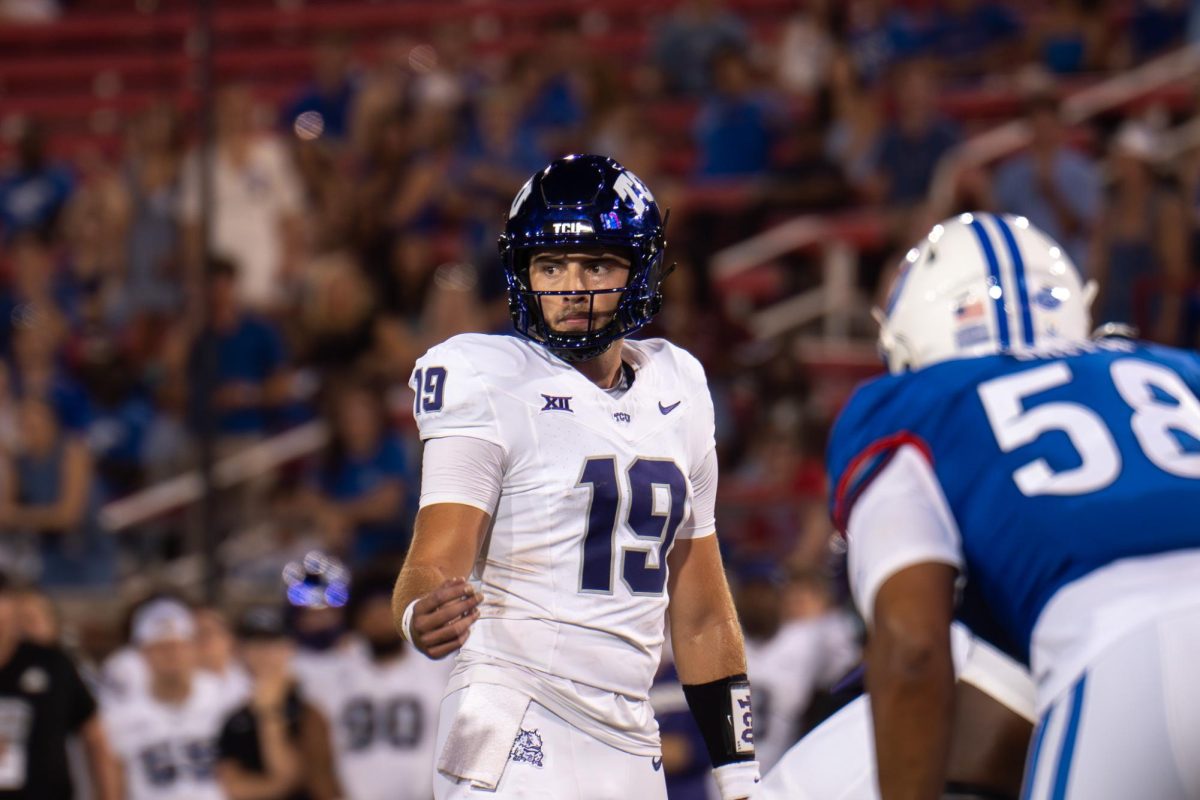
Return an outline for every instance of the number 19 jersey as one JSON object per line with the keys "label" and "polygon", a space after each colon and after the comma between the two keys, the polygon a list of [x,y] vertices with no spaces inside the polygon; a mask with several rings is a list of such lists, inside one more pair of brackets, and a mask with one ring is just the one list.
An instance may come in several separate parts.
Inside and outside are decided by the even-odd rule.
{"label": "number 19 jersey", "polygon": [[[597,720],[603,727],[624,728],[630,737],[616,746],[656,753],[658,733],[646,700],[663,644],[667,591],[667,558],[675,539],[706,536],[716,531],[710,503],[692,504],[697,491],[716,492],[713,409],[702,367],[691,355],[661,339],[623,342],[623,358],[634,374],[625,392],[606,391],[539,345],[512,336],[457,335],[419,359],[411,383],[416,393],[415,415],[422,439],[469,437],[492,443],[503,451],[503,476],[498,503],[487,511],[493,520],[471,578],[483,596],[481,611],[459,660],[481,657],[518,666],[544,676],[620,696],[643,710],[631,718]],[[471,502],[467,497],[439,496],[434,501]]]}
{"label": "number 19 jersey", "polygon": [[[832,483],[835,522],[844,530],[857,502],[901,450],[922,456],[908,461],[933,477],[947,524],[955,528],[966,582],[959,615],[974,631],[1027,663],[1043,613],[1063,589],[1128,560],[1200,549],[1200,399],[1200,359],[1188,352],[1120,341],[1083,344],[1073,352],[1024,356],[1000,355],[943,362],[914,372],[880,378],[860,388],[843,411],[831,438],[828,457]],[[1113,618],[1084,619],[1074,603],[1072,623],[1082,637],[1093,635],[1084,628],[1117,627]],[[1111,580],[1084,608],[1140,591]],[[1065,629],[1055,624],[1054,639]]]}

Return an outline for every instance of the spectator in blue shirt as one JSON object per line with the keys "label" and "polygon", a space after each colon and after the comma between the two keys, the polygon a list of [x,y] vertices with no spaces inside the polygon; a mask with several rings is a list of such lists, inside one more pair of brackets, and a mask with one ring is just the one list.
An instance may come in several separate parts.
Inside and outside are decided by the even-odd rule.
{"label": "spectator in blue shirt", "polygon": [[894,64],[915,56],[921,48],[921,38],[919,30],[910,15],[887,0],[864,0],[854,5],[854,12],[851,16],[845,45],[854,70],[868,86],[874,85]]}
{"label": "spectator in blue shirt", "polygon": [[[351,49],[349,40],[343,35],[331,35],[319,40],[314,52],[314,78],[286,108],[283,120],[286,135],[294,133],[302,138],[322,138],[336,142],[342,142],[350,133],[351,115],[357,93],[357,85],[350,72]],[[311,115],[301,120],[303,114]]]}
{"label": "spectator in blue shirt", "polygon": [[699,148],[697,171],[701,177],[743,177],[760,175],[769,169],[777,129],[773,105],[768,97],[753,90],[751,67],[742,51],[729,49],[718,52],[711,66],[716,93],[704,104],[696,120],[695,137]]}
{"label": "spectator in blue shirt", "polygon": [[747,49],[748,39],[744,24],[738,17],[723,8],[720,0],[687,0],[678,7],[664,23],[653,44],[652,60],[660,73],[665,91],[671,94],[700,95],[711,89],[709,65],[715,55],[725,49]]}
{"label": "spectator in blue shirt", "polygon": [[84,440],[61,427],[51,402],[37,395],[24,395],[19,404],[18,450],[6,459],[0,457],[0,531],[7,533],[0,544],[10,561],[46,586],[104,585],[115,579],[115,541],[98,526],[97,516],[101,501],[91,457]]}
{"label": "spectator in blue shirt", "polygon": [[961,140],[960,132],[957,126],[940,115],[937,107],[938,85],[934,70],[928,62],[916,60],[906,63],[898,78],[896,96],[902,100],[898,104],[898,117],[885,131],[881,141],[877,165],[877,174],[869,189],[869,194],[893,207],[910,208],[922,202],[927,196],[934,172],[941,158]]}
{"label": "spectator in blue shirt", "polygon": [[1030,99],[1026,116],[1033,137],[1028,150],[1005,163],[997,171],[993,185],[994,206],[997,211],[1024,216],[1054,240],[1062,244],[1076,264],[1082,269],[1087,262],[1089,236],[1101,204],[1100,176],[1092,160],[1067,146],[1056,100],[1051,94],[1041,93]]}
{"label": "spectator in blue shirt", "polygon": [[116,354],[107,354],[86,365],[85,378],[93,404],[93,413],[87,431],[88,444],[96,460],[98,477],[108,497],[119,497],[140,487],[144,473],[144,454],[148,436],[155,422],[155,409],[138,385],[133,366],[128,359]]}
{"label": "spectator in blue shirt", "polygon": [[64,167],[47,163],[43,131],[38,123],[28,122],[20,133],[16,149],[16,165],[0,174],[0,233],[7,244],[15,235],[25,232],[45,233],[53,229],[73,190],[75,181],[71,173]]}
{"label": "spectator in blue shirt", "polygon": [[301,500],[327,527],[349,539],[344,549],[352,562],[363,563],[382,556],[401,555],[406,551],[410,538],[407,511],[408,462],[402,440],[389,426],[382,392],[363,383],[349,382],[331,387],[327,413],[331,429],[331,440],[316,477],[315,491]]}
{"label": "spectator in blue shirt", "polygon": [[213,373],[212,398],[216,435],[227,440],[258,437],[268,432],[272,425],[274,413],[287,402],[291,375],[282,336],[274,324],[265,318],[244,310],[236,297],[237,270],[231,261],[217,258],[211,262],[208,271],[209,325],[192,343],[189,361],[189,371],[193,400],[193,421],[198,427],[203,422],[198,417],[195,397],[204,375],[203,360],[206,350],[212,348],[215,361]]}
{"label": "spectator in blue shirt", "polygon": [[970,76],[999,71],[1003,72],[1014,63],[1014,58],[1020,55],[1022,24],[1010,9],[999,3],[988,0],[942,0],[935,11],[925,43],[925,52],[950,66],[955,75]]}

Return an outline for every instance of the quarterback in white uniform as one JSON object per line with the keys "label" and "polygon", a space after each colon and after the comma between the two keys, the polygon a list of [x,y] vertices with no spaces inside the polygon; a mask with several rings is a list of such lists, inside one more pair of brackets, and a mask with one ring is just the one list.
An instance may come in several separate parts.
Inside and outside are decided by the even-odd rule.
{"label": "quarterback in white uniform", "polygon": [[411,383],[416,393],[415,415],[425,444],[421,501],[413,544],[396,588],[394,608],[399,626],[421,651],[436,659],[459,650],[440,714],[435,796],[439,798],[552,796],[558,798],[665,798],[658,733],[648,695],[664,641],[664,621],[669,614],[677,667],[725,798],[745,798],[758,778],[743,646],[714,535],[717,474],[712,404],[702,366],[688,353],[660,339],[633,341],[624,338],[649,322],[662,304],[664,225],[652,196],[639,179],[609,158],[575,155],[554,162],[529,180],[515,198],[501,242],[516,336],[462,335],[433,348],[418,361]]}

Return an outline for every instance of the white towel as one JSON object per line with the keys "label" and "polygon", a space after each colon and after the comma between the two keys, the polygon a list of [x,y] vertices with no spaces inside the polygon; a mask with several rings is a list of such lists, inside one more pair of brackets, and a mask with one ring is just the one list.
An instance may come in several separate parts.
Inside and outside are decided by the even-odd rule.
{"label": "white towel", "polygon": [[467,687],[440,754],[437,766],[438,771],[453,778],[470,781],[473,787],[493,790],[497,788],[530,701],[528,694],[512,688],[496,684],[476,683]]}

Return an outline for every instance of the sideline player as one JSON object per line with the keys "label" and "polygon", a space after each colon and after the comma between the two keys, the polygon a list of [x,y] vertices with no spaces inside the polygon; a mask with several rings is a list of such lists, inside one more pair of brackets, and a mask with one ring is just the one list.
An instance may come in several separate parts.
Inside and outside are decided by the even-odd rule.
{"label": "sideline player", "polygon": [[112,744],[114,767],[123,780],[124,796],[132,800],[220,800],[225,796],[215,776],[215,741],[237,698],[223,697],[219,680],[199,670],[195,650],[196,627],[191,609],[173,599],[157,599],[138,609],[132,621],[132,639],[148,666],[147,690],[110,698],[102,708],[102,718]]}
{"label": "sideline player", "polygon": [[[1091,291],[1061,248],[1020,218],[967,214],[940,224],[909,254],[881,319],[880,344],[892,374],[858,389],[834,429],[829,450],[836,522],[847,534],[851,588],[869,627],[867,685],[870,693],[880,786],[883,798],[935,797],[943,786],[954,708],[949,622],[957,614],[974,632],[1031,664],[1040,719],[1026,768],[1025,797],[1183,799],[1200,795],[1200,689],[1188,674],[1200,655],[1200,531],[1194,512],[1200,504],[1200,361],[1193,353],[1123,340],[1088,340]],[[966,581],[956,604],[956,580]]]}
{"label": "sideline player", "polygon": [[745,798],[757,780],[743,644],[715,537],[716,464],[712,404],[702,367],[691,355],[661,339],[635,341],[625,338],[650,322],[662,303],[664,222],[650,192],[637,177],[609,158],[586,155],[559,159],[532,177],[515,196],[500,244],[509,289],[510,309],[518,336],[461,335],[431,349],[416,365],[411,384],[417,394],[414,412],[425,444],[421,503],[413,544],[397,584],[393,610],[407,637],[434,659],[460,650],[440,713],[437,798],[545,796],[560,798],[665,798],[658,732],[648,694],[664,640],[664,618],[669,615],[674,654],[688,703],[704,736],[723,798]]}
{"label": "sideline player", "polygon": [[[755,560],[738,564],[734,571],[734,600],[744,632],[748,672],[753,680],[756,755],[762,770],[769,771],[798,738],[804,716],[818,690],[830,688],[859,662],[861,656],[856,623],[849,611],[813,608],[812,616],[789,620],[783,619],[784,591],[788,578],[784,568],[775,560]],[[829,602],[823,576],[805,576],[819,604]]]}
{"label": "sideline player", "polygon": [[[954,730],[942,800],[1011,800],[1019,796],[1025,754],[1036,719],[1033,684],[1028,672],[1011,658],[970,634],[966,627],[956,621],[951,628],[951,641],[956,677]],[[862,693],[794,745],[764,777],[751,800],[877,800],[879,795],[869,696]]]}
{"label": "sideline player", "polygon": [[346,647],[327,657],[323,668],[306,673],[302,689],[328,721],[338,776],[347,800],[428,800],[432,790],[435,725],[438,706],[451,666],[431,661],[416,653],[397,633],[389,610],[393,573],[371,572],[357,575],[351,584],[347,615],[359,647]]}

